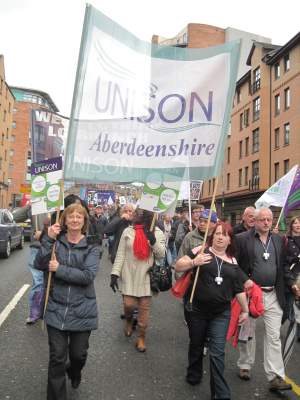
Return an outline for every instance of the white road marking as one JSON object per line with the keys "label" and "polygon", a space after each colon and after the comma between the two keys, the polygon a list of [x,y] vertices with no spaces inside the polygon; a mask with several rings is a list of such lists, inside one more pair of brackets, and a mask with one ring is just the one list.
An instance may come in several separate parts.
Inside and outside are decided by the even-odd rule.
{"label": "white road marking", "polygon": [[4,309],[1,313],[0,316],[0,328],[1,326],[7,318],[13,309],[15,308],[19,301],[25,293],[30,286],[29,284],[26,284],[21,287],[21,288],[16,294],[10,302]]}

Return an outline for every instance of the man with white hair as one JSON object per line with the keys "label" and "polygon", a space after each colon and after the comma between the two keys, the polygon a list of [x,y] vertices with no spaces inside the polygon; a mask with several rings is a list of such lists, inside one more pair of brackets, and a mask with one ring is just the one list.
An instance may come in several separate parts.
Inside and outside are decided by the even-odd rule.
{"label": "man with white hair", "polygon": [[233,229],[233,233],[236,235],[240,233],[245,232],[250,229],[254,227],[255,221],[255,215],[254,217],[255,212],[255,208],[253,207],[246,207],[242,216],[242,220],[240,224],[235,225]]}
{"label": "man with white hair", "polygon": [[[247,231],[236,236],[238,252],[238,263],[245,274],[245,281],[244,286],[246,290],[252,287],[254,282],[261,287],[263,294],[263,300],[265,311],[262,317],[264,324],[264,368],[269,384],[269,391],[286,390],[292,390],[291,385],[285,382],[285,372],[281,350],[280,330],[282,317],[285,301],[285,284],[284,269],[286,264],[283,247],[283,242],[280,236],[271,232],[273,217],[272,211],[267,208],[262,208],[255,211],[254,215],[255,219],[254,228]],[[255,352],[256,346],[254,332],[254,337],[246,343],[239,343],[239,348],[240,356],[237,363],[239,370],[239,377],[243,380],[250,380],[250,370],[255,361]]]}

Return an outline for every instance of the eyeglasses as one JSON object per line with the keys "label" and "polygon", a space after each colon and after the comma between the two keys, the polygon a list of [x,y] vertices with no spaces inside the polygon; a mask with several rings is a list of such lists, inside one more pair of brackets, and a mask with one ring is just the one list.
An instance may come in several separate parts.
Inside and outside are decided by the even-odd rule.
{"label": "eyeglasses", "polygon": [[192,211],[193,214],[201,214],[201,211],[200,211],[194,210],[196,211]]}

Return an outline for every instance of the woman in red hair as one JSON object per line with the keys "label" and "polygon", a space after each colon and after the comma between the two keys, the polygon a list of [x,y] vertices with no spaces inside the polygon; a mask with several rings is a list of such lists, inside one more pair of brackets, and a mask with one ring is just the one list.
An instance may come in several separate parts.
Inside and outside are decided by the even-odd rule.
{"label": "woman in red hair", "polygon": [[123,296],[125,320],[125,327],[124,332],[127,337],[132,336],[133,316],[133,312],[137,307],[138,311],[138,338],[136,344],[137,351],[143,352],[146,350],[145,341],[145,334],[148,323],[151,299],[149,268],[153,265],[154,257],[161,258],[165,256],[165,238],[163,233],[157,226],[151,233],[150,228],[153,217],[153,213],[148,211],[139,209],[136,213],[132,226],[125,229],[121,237],[111,275],[111,281],[110,285],[114,293],[118,287],[118,278],[120,278],[122,286],[121,288]]}

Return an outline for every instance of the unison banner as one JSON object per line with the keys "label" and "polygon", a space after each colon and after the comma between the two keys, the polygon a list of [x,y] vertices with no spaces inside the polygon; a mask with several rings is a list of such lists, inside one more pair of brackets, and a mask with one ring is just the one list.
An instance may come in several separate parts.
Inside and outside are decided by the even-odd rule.
{"label": "unison banner", "polygon": [[33,163],[56,157],[60,157],[64,155],[69,124],[69,119],[58,114],[44,109],[32,109],[31,114],[31,118],[32,126],[31,131],[32,153],[32,161]]}
{"label": "unison banner", "polygon": [[222,164],[225,142],[234,92],[239,55],[239,41],[204,49],[195,49],[156,45],[143,42],[88,4],[86,11],[73,100],[71,120],[66,152],[65,179],[96,182],[107,181],[155,181],[163,174],[169,174],[178,179],[187,179],[186,171],[189,167],[189,179],[202,179],[218,175]]}

